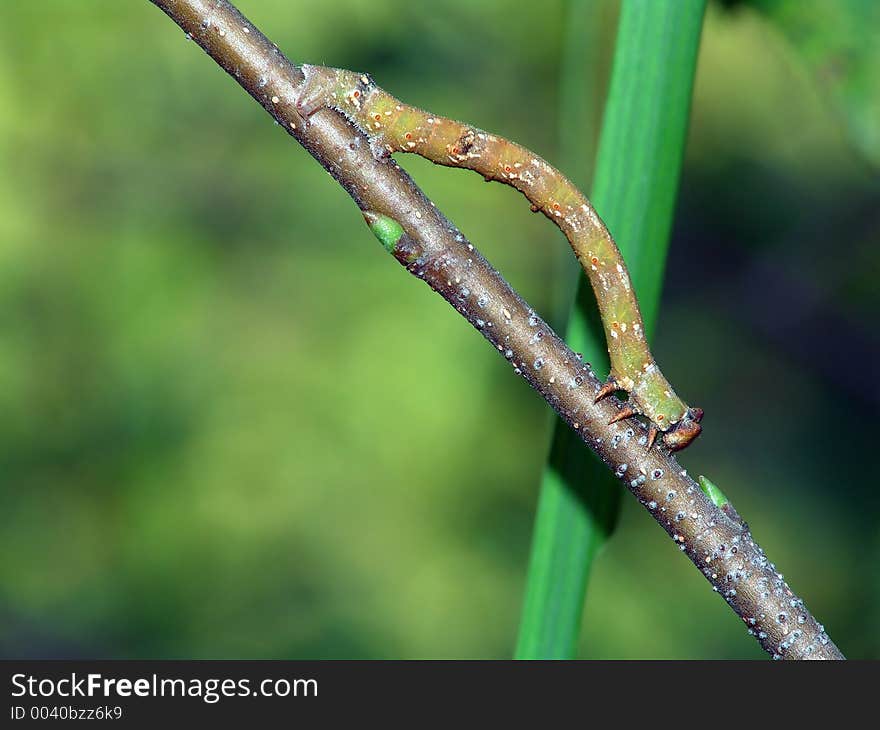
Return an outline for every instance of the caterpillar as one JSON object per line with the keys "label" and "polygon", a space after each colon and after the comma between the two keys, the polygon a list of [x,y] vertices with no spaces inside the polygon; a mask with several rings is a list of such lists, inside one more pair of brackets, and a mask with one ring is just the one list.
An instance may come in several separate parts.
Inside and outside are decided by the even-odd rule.
{"label": "caterpillar", "polygon": [[487,181],[498,181],[519,190],[529,201],[532,212],[541,212],[562,230],[589,280],[597,300],[611,363],[610,377],[595,395],[597,401],[616,392],[625,392],[629,398],[612,422],[639,415],[649,421],[648,449],[661,433],[665,447],[676,452],[691,443],[701,432],[702,409],[689,407],[675,392],[657,366],[647,344],[641,312],[623,258],[607,228],[585,196],[558,170],[524,147],[473,126],[431,114],[402,102],[376,85],[370,75],[322,66],[302,65],[304,80],[295,106],[303,121],[325,106],[340,113],[367,136],[374,156],[380,159],[397,152],[414,153],[440,165],[478,171]]}

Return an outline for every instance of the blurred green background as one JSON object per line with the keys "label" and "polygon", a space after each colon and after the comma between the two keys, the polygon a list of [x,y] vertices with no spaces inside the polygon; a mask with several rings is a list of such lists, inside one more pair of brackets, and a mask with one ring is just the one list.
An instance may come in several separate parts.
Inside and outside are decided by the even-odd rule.
{"label": "blurred green background", "polygon": [[[550,437],[551,411],[464,320],[384,253],[343,191],[165,16],[145,0],[8,0],[0,6],[0,621],[0,653],[6,657],[401,658],[509,657],[514,647],[539,478]],[[877,25],[848,23],[838,4],[813,0],[836,35],[815,37],[794,4],[711,4],[705,21],[686,162],[654,353],[679,392],[707,410],[704,436],[680,459],[692,474],[707,473],[728,493],[774,561],[849,657],[880,656],[880,538],[876,484],[880,356],[880,205]],[[385,0],[240,0],[239,7],[293,59],[370,71],[380,84],[407,101],[512,136],[570,172],[574,161],[558,160],[558,81],[567,10],[562,0],[534,3],[443,1],[427,5]],[[763,654],[736,617],[636,502],[626,496],[619,529],[596,565],[585,608],[581,656],[608,658],[760,658]],[[557,323],[567,299],[558,282],[570,254],[564,238],[510,189],[405,157],[403,163],[438,204],[538,310]],[[601,81],[608,74],[615,22],[614,2],[597,0],[597,26],[584,43],[584,58]],[[604,83],[586,100],[599,115]]]}

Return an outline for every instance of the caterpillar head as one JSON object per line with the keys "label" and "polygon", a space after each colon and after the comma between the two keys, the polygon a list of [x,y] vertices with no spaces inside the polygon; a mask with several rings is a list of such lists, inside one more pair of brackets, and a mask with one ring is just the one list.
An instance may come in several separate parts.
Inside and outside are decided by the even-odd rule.
{"label": "caterpillar head", "polygon": [[689,445],[701,433],[702,427],[700,423],[703,417],[703,409],[694,407],[686,410],[683,418],[663,433],[663,440],[666,446],[672,451],[677,451],[682,449]]}

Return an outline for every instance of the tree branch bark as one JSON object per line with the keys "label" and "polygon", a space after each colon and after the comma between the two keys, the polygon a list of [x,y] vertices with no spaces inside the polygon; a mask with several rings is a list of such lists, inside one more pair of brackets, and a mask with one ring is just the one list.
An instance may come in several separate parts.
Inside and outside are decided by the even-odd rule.
{"label": "tree branch bark", "polygon": [[296,110],[304,73],[226,0],[152,0],[279,122],[348,192],[373,226],[381,215],[398,222],[404,234],[383,241],[409,272],[427,282],[510,361],[515,373],[526,379],[635,496],[739,616],[764,649],[776,659],[841,659],[845,658],[770,561],[734,510],[717,508],[671,456],[660,449],[646,450],[646,429],[628,422],[607,425],[621,406],[612,399],[593,402],[601,383],[587,363],[582,362],[427,198],[393,159],[376,160],[365,137],[337,112],[321,108],[305,123]]}

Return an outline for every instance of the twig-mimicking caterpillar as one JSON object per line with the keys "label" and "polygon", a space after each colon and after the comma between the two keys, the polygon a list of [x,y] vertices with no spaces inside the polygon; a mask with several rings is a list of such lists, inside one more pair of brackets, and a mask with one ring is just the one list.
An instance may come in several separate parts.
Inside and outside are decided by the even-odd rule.
{"label": "twig-mimicking caterpillar", "polygon": [[661,431],[664,444],[671,450],[683,449],[701,433],[702,409],[688,407],[678,396],[658,368],[647,345],[641,313],[622,256],[607,229],[585,196],[561,173],[544,160],[520,145],[465,124],[431,114],[403,103],[377,86],[368,75],[320,66],[303,65],[305,81],[296,107],[305,119],[323,106],[339,111],[368,136],[374,156],[383,157],[395,152],[412,152],[440,165],[475,170],[487,180],[499,181],[520,190],[530,202],[532,211],[541,211],[562,230],[589,279],[596,296],[606,336],[612,371],[606,384],[597,392],[597,400],[620,390],[628,393],[629,399],[614,421],[641,414],[650,421],[649,448]]}

